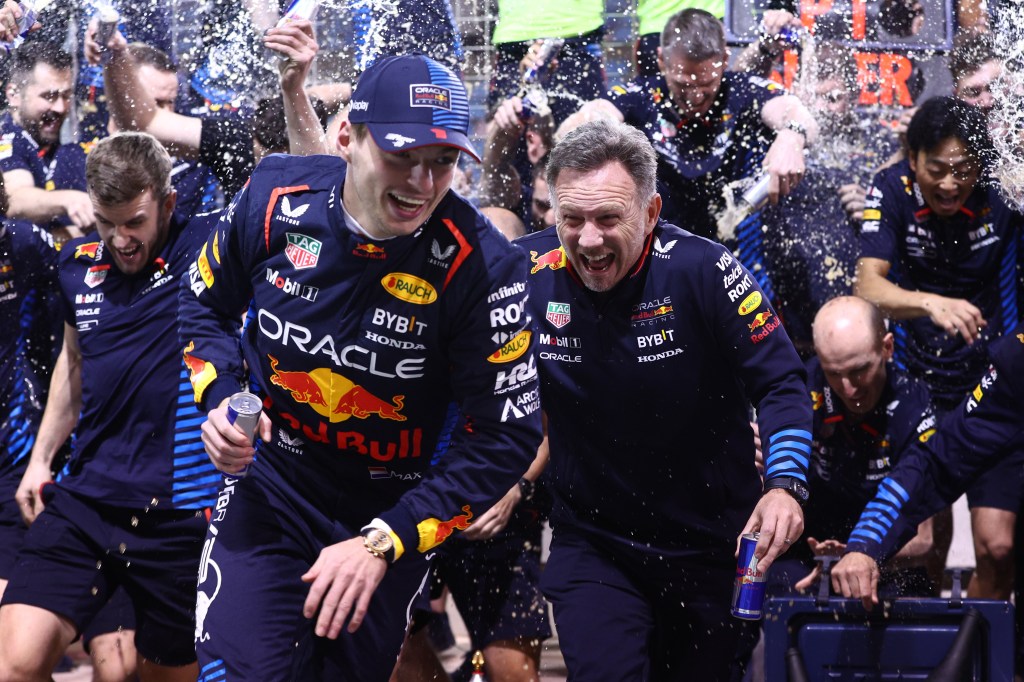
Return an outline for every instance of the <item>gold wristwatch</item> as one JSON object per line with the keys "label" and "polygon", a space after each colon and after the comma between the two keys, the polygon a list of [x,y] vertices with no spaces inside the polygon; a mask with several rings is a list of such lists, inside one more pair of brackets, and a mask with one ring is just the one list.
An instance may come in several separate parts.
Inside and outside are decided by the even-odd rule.
{"label": "gold wristwatch", "polygon": [[362,535],[364,546],[368,552],[379,558],[383,559],[388,563],[393,562],[395,546],[394,541],[389,532],[376,528],[369,528],[364,531]]}

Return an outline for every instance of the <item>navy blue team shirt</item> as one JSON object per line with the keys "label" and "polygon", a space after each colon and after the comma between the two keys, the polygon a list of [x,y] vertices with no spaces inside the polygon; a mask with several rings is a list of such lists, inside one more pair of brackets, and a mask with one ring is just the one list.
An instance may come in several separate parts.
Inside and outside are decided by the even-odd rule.
{"label": "navy blue team shirt", "polygon": [[26,222],[4,220],[0,229],[0,478],[20,477],[35,441],[36,428],[41,417],[46,388],[38,363],[48,360],[49,348],[31,348],[34,340],[44,341],[49,338],[51,325],[47,319],[46,295],[56,287],[58,255],[51,236],[39,227]]}
{"label": "navy blue team shirt", "polygon": [[[504,495],[527,469],[541,440],[540,411],[505,411],[505,400],[537,392],[537,378],[526,304],[525,266],[521,255],[466,201],[449,191],[424,225],[413,234],[380,241],[358,235],[346,224],[341,203],[347,165],[339,158],[273,155],[263,160],[202,248],[181,291],[181,334],[197,400],[208,410],[239,389],[244,377],[243,354],[274,427],[271,442],[261,442],[251,476],[286,493],[296,506],[331,522],[332,543],[349,538],[377,516],[400,538],[403,552],[429,551]],[[239,339],[238,316],[249,306],[251,319]]]}
{"label": "navy blue team shirt", "polygon": [[[829,538],[845,539],[853,528],[864,507],[875,495],[879,484],[891,471],[906,450],[915,442],[926,442],[935,432],[936,420],[926,386],[890,363],[887,367],[886,383],[875,409],[858,419],[852,419],[841,400],[828,385],[818,359],[814,357],[807,362],[808,386],[814,417],[814,436],[808,482],[813,491],[805,510],[805,536],[821,540]],[[805,543],[797,543],[794,551],[810,560],[811,554]]]}
{"label": "navy blue team shirt", "polygon": [[21,169],[31,172],[36,187],[46,188],[48,182],[52,180],[56,162],[56,155],[59,145],[53,144],[42,146],[25,130],[13,120],[10,111],[0,114],[0,172],[8,172]]}
{"label": "navy blue team shirt", "polygon": [[707,115],[699,119],[682,119],[671,99],[666,81],[661,74],[640,79],[623,86],[615,86],[607,96],[622,113],[626,123],[643,131],[651,142],[658,156],[658,187],[663,199],[662,218],[702,236],[714,238],[717,230],[714,213],[723,208],[722,189],[727,183],[760,173],[761,163],[774,134],[761,120],[761,109],[768,100],[786,93],[782,87],[768,80],[744,73],[728,72],[723,75],[719,92]]}
{"label": "navy blue team shirt", "polygon": [[935,216],[925,202],[906,159],[878,173],[867,195],[861,239],[861,257],[879,259],[891,263],[889,279],[905,290],[929,292],[972,302],[988,322],[979,340],[969,347],[959,336],[948,334],[926,317],[896,321],[894,329],[896,340],[896,362],[927,383],[937,408],[945,411],[957,405],[988,365],[988,343],[1018,321],[1017,284],[1017,243],[1023,217],[1005,205],[996,188],[979,182],[957,215],[946,221]]}
{"label": "navy blue team shirt", "polygon": [[[735,540],[762,493],[747,412],[748,400],[756,405],[769,478],[792,477],[805,481],[811,446],[811,406],[807,400],[804,369],[778,317],[749,272],[721,245],[662,222],[647,238],[641,258],[624,279],[610,291],[599,295],[585,288],[570,265],[553,228],[519,239],[532,261],[528,307],[537,323],[541,402],[547,415],[551,455],[549,469],[554,498],[552,526],[570,527],[619,549],[667,558],[732,561]],[[512,393],[505,408],[511,411],[530,409],[533,405]]]}
{"label": "navy blue team shirt", "polygon": [[177,340],[177,284],[186,274],[195,254],[210,232],[218,217],[210,214],[185,223],[173,217],[168,240],[153,263],[134,276],[125,275],[116,267],[103,242],[92,236],[71,240],[62,248],[59,271],[65,321],[76,328],[82,357],[82,412],[74,434],[72,456],[57,483],[74,493],[117,507],[201,508],[209,506],[220,482],[201,441],[200,426],[205,417],[192,404],[190,384]]}
{"label": "navy blue team shirt", "polygon": [[1024,337],[1024,323],[1020,323],[992,346],[990,366],[973,389],[942,422],[938,430],[923,442],[915,442],[880,485],[874,499],[867,504],[847,542],[847,551],[864,553],[881,562],[891,556],[916,533],[918,524],[957,499],[981,473],[995,465],[1005,456],[1024,446]]}

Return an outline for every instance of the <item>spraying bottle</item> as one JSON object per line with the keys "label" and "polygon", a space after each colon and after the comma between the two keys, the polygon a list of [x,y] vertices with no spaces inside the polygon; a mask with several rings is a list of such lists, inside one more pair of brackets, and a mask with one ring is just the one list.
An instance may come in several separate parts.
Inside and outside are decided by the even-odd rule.
{"label": "spraying bottle", "polygon": [[18,21],[17,26],[18,34],[13,41],[7,42],[0,42],[0,47],[7,54],[21,45],[28,34],[31,28],[37,21],[37,15],[50,4],[53,0],[21,0],[17,3],[22,12],[22,16]]}
{"label": "spraying bottle", "polygon": [[102,61],[106,61],[109,57],[109,50],[107,46],[110,39],[118,28],[121,18],[119,12],[111,4],[103,2],[98,5],[96,15],[98,19],[98,24],[94,38],[100,49],[102,56]]}

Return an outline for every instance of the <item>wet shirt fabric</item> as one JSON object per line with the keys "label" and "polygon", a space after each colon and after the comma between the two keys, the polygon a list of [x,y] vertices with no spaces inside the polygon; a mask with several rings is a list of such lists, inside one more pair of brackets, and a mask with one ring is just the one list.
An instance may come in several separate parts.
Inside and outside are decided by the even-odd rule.
{"label": "wet shirt fabric", "polygon": [[[769,304],[749,273],[723,246],[661,222],[648,237],[640,260],[624,280],[608,293],[596,294],[585,288],[574,272],[552,228],[518,240],[532,260],[528,308],[537,325],[542,404],[547,415],[551,453],[549,468],[554,501],[551,519],[557,536],[562,527],[613,548],[642,556],[734,562],[735,540],[761,495],[762,485],[754,464],[753,436],[748,421],[748,401],[756,405],[768,476],[805,479],[811,442],[811,407],[806,399],[805,372],[775,310]],[[510,391],[508,409],[517,408],[518,398]]]}
{"label": "wet shirt fabric", "polygon": [[224,197],[229,200],[244,186],[255,165],[252,136],[252,122],[248,117],[230,114],[203,116],[200,136],[199,163],[211,169],[223,188]]}
{"label": "wet shirt fabric", "polygon": [[73,493],[119,507],[149,506],[154,500],[162,508],[197,508],[209,506],[220,480],[208,459],[199,434],[202,416],[190,401],[191,388],[177,341],[177,286],[217,218],[208,215],[188,223],[173,218],[168,239],[154,262],[132,277],[120,272],[102,241],[93,236],[72,240],[62,248],[59,275],[66,323],[76,328],[82,359],[82,411],[74,436],[72,457],[57,482]]}
{"label": "wet shirt fabric", "polygon": [[680,225],[698,235],[713,238],[717,231],[715,214],[724,208],[723,189],[727,183],[759,174],[763,157],[774,135],[761,121],[761,109],[768,100],[786,93],[782,87],[770,81],[743,73],[727,72],[723,77],[719,92],[708,114],[700,119],[686,119],[681,117],[671,99],[665,77],[659,74],[613,88],[607,97],[622,113],[627,123],[644,131],[658,154],[658,187],[664,202],[661,215],[668,222]]}
{"label": "wet shirt fabric", "polygon": [[[335,521],[337,540],[346,539],[376,516],[384,520],[400,539],[405,552],[430,550],[500,498],[530,466],[540,440],[539,410],[515,413],[505,409],[507,387],[514,387],[513,398],[536,391],[536,374],[529,321],[524,312],[526,289],[524,259],[467,203],[451,191],[415,234],[378,241],[358,236],[346,225],[341,202],[346,166],[340,159],[324,156],[300,158],[274,155],[264,160],[228,210],[199,255],[181,292],[181,332],[197,398],[208,410],[239,389],[243,377],[242,356],[254,376],[274,428],[272,441],[260,443],[254,469],[262,482]],[[251,299],[250,321],[239,340],[235,324]]]}
{"label": "wet shirt fabric", "polygon": [[52,326],[49,321],[48,296],[56,287],[58,255],[50,235],[31,223],[4,220],[0,227],[0,478],[19,477],[31,451],[44,405],[45,377],[40,365],[49,362],[54,341],[50,341]]}
{"label": "wet shirt fabric", "polygon": [[926,316],[897,322],[894,329],[896,340],[896,362],[927,383],[937,408],[944,411],[958,404],[988,365],[988,343],[1018,322],[1017,281],[1017,247],[1023,217],[1003,204],[995,187],[977,186],[956,216],[946,220],[934,216],[926,203],[907,160],[879,172],[867,196],[861,239],[861,257],[880,259],[891,264],[889,279],[905,290],[929,292],[948,297],[965,299],[975,305],[988,323],[979,340],[969,347],[960,337],[948,334]]}
{"label": "wet shirt fabric", "polygon": [[1024,448],[1024,422],[1020,419],[1024,410],[1024,323],[1020,323],[992,346],[992,363],[981,379],[957,408],[942,420],[934,435],[922,442],[915,442],[880,485],[877,493],[864,509],[848,541],[847,550],[864,553],[880,561],[891,556],[915,534],[919,523],[953,502],[983,473],[1011,454]]}
{"label": "wet shirt fabric", "polygon": [[10,111],[0,115],[0,172],[5,173],[16,170],[27,170],[31,173],[36,187],[49,189],[48,182],[52,180],[55,164],[58,145],[54,144],[42,146],[25,130],[13,120]]}
{"label": "wet shirt fabric", "polygon": [[[876,493],[879,484],[891,471],[907,448],[915,442],[925,442],[935,433],[936,421],[926,386],[891,364],[887,367],[886,385],[875,408],[861,419],[855,420],[829,386],[817,358],[807,361],[809,395],[814,415],[814,435],[809,472],[809,486],[814,491],[805,510],[805,537],[845,540],[866,505]],[[806,543],[800,542],[793,549],[793,557],[810,559],[811,555]]]}

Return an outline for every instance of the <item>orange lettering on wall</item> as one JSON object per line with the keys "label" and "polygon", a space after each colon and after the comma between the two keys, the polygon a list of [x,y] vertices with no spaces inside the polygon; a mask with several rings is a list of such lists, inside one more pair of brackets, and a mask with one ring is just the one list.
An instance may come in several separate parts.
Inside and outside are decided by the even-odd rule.
{"label": "orange lettering on wall", "polygon": [[879,75],[873,66],[879,62],[879,56],[874,53],[857,52],[855,56],[857,67],[857,82],[860,89],[858,103],[862,105],[878,104],[879,98],[876,88],[879,81]]}
{"label": "orange lettering on wall", "polygon": [[879,100],[882,105],[890,106],[896,103],[907,108],[913,104],[907,83],[912,71],[912,64],[906,56],[892,53],[882,53],[879,57],[879,73],[880,85]]}
{"label": "orange lettering on wall", "polygon": [[813,32],[817,17],[829,13],[832,7],[833,0],[800,0],[799,15],[804,28]]}
{"label": "orange lettering on wall", "polygon": [[866,0],[852,0],[852,38],[855,40],[864,40],[866,37]]}

